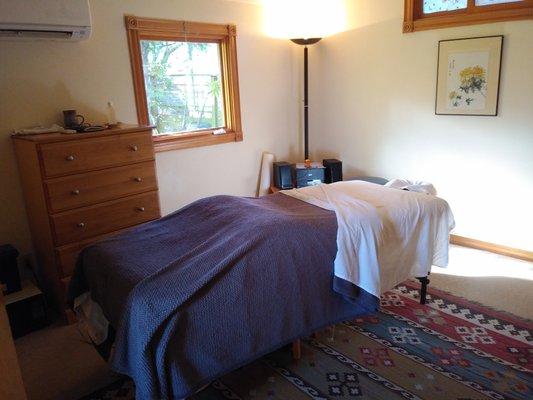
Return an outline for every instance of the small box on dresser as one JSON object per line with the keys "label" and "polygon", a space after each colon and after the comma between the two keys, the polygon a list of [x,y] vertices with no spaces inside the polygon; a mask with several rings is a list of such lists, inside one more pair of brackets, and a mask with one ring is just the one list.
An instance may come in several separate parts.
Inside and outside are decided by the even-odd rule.
{"label": "small box on dresser", "polygon": [[151,126],[120,125],[120,127],[99,132],[79,134],[63,134],[57,133],[26,136],[13,136],[14,143],[25,200],[27,213],[37,261],[37,277],[46,294],[60,310],[66,313],[65,300],[66,289],[78,254],[85,247],[98,240],[128,228],[160,217],[160,211]]}

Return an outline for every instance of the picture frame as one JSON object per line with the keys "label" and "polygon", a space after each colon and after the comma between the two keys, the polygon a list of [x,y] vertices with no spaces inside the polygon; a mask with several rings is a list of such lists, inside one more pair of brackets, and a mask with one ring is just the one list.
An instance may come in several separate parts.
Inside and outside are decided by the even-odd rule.
{"label": "picture frame", "polygon": [[441,115],[498,116],[498,110],[501,69],[504,35],[444,40],[439,41],[435,114]]}

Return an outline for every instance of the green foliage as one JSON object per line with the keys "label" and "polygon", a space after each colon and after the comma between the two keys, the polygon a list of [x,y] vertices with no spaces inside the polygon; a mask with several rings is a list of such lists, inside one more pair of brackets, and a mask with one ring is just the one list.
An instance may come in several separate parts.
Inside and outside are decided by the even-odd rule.
{"label": "green foliage", "polygon": [[[194,71],[195,56],[196,52],[208,52],[208,43],[193,43],[162,41],[152,41],[142,40],[141,47],[149,115],[151,123],[155,124],[159,133],[176,132],[222,126],[223,113],[220,112],[221,85],[218,76],[211,76],[209,82],[202,84],[202,77],[205,82],[206,76],[196,75]],[[170,73],[172,56],[183,47],[187,45],[186,52],[188,59],[183,61],[183,65],[186,69],[186,74],[177,76]],[[198,96],[197,92],[202,85],[206,87],[209,96]],[[206,112],[207,102],[215,104],[210,112]],[[193,88],[192,93],[187,93],[187,88]]]}
{"label": "green foliage", "polygon": [[152,123],[155,124],[159,132],[167,132],[175,130],[175,127],[179,126],[184,107],[186,107],[183,97],[175,88],[172,77],[168,75],[169,66],[168,61],[171,55],[184,44],[181,42],[141,41],[141,49],[143,60],[144,73],[149,116]]}

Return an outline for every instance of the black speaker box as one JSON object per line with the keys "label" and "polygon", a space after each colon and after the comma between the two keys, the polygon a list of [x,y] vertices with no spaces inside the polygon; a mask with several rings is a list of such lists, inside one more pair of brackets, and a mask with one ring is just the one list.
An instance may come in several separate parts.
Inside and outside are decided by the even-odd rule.
{"label": "black speaker box", "polygon": [[291,189],[293,188],[291,168],[291,164],[287,162],[274,162],[273,165],[274,184],[277,188],[282,189]]}
{"label": "black speaker box", "polygon": [[21,283],[17,263],[18,251],[11,245],[0,245],[0,290],[4,289],[5,294],[16,292],[21,290]]}
{"label": "black speaker box", "polygon": [[323,164],[325,168],[325,183],[333,183],[338,181],[342,181],[343,177],[342,172],[342,161],[335,159],[324,159]]}

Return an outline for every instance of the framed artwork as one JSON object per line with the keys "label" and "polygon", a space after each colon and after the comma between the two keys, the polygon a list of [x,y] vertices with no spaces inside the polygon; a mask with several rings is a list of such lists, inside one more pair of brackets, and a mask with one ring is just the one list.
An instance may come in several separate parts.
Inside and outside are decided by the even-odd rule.
{"label": "framed artwork", "polygon": [[485,37],[445,40],[439,42],[436,100],[435,115],[463,115],[496,116],[498,112],[499,84],[500,79],[503,39],[502,35]]}

